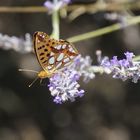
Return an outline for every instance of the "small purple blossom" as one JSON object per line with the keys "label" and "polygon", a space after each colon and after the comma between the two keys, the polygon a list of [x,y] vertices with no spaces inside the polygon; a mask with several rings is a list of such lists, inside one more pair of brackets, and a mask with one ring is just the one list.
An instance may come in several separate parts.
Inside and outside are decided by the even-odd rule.
{"label": "small purple blossom", "polygon": [[79,90],[80,85],[78,84],[77,80],[79,80],[79,76],[75,71],[67,69],[65,69],[61,72],[63,73],[58,73],[54,75],[54,76],[50,78],[50,82],[49,89],[51,91],[51,95],[55,97],[54,100],[54,102],[61,104],[66,101],[68,100],[75,101],[75,98],[78,97],[82,97],[84,92],[84,90]]}
{"label": "small purple blossom", "polygon": [[44,6],[48,8],[50,10],[52,10],[54,6],[54,4],[50,1],[46,1],[44,4]]}
{"label": "small purple blossom", "polygon": [[90,69],[92,67],[91,62],[92,62],[90,57],[88,56],[84,58],[80,55],[76,57],[73,63],[69,66],[63,69],[58,73],[54,74],[50,79],[49,90],[51,91],[51,95],[54,96],[54,100],[53,101],[58,104],[61,104],[66,101],[69,100],[73,102],[73,100],[74,102],[76,97],[80,97],[84,96],[84,91],[83,89],[79,89],[80,87],[78,81],[82,75],[83,79],[83,81],[87,81],[94,78],[95,76],[95,75],[92,70],[91,72]]}
{"label": "small purple blossom", "polygon": [[92,79],[95,78],[95,75],[93,71],[91,71],[92,63],[92,59],[88,56],[84,57],[86,58],[81,57],[81,55],[79,55],[79,57],[78,55],[74,61],[73,65],[71,65],[71,69],[72,69],[76,70],[79,75],[83,77],[83,81],[86,82],[87,82]]}
{"label": "small purple blossom", "polygon": [[133,53],[127,52],[125,53],[124,53],[126,57],[126,58],[128,61],[132,61],[132,59],[135,55]]}
{"label": "small purple blossom", "polygon": [[44,3],[44,6],[48,8],[50,13],[51,12],[54,10],[59,10],[60,8],[65,6],[71,2],[71,0],[57,0],[59,1],[55,3],[48,0]]}
{"label": "small purple blossom", "polygon": [[135,55],[134,54],[130,52],[125,52],[127,53],[124,53],[126,58],[121,60],[119,60],[118,61],[117,56],[114,56],[110,61],[109,58],[103,59],[102,58],[101,66],[102,66],[107,69],[109,69],[112,74],[113,74],[113,78],[122,79],[124,81],[128,79],[132,79],[132,82],[137,83],[137,82],[140,78],[140,62],[134,61],[133,59]]}

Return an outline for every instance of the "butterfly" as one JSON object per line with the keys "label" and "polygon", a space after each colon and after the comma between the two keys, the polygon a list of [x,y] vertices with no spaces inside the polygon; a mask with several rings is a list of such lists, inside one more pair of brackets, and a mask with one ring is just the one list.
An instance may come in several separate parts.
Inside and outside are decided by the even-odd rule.
{"label": "butterfly", "polygon": [[33,36],[34,51],[38,60],[38,61],[41,66],[43,70],[39,72],[32,70],[23,69],[19,69],[19,71],[27,71],[34,72],[38,74],[38,77],[28,86],[30,87],[39,77],[41,80],[43,79],[52,77],[54,74],[59,72],[64,68],[71,64],[76,56],[79,54],[77,50],[72,44],[65,40],[60,39],[58,40],[51,38],[50,37],[50,36],[43,32],[38,31],[40,32],[35,32]]}
{"label": "butterfly", "polygon": [[58,72],[58,70],[63,68],[71,64],[74,58],[78,55],[78,51],[77,50],[72,44],[65,40],[59,39],[61,40],[57,40],[49,37],[46,33],[42,32],[35,32],[34,35],[34,50],[37,57],[38,61],[43,69],[43,71],[39,72],[38,75],[39,78],[44,78],[48,77],[48,78],[52,76],[53,74]]}
{"label": "butterfly", "polygon": [[[41,78],[39,79],[49,78],[53,76],[54,74],[59,72],[65,67],[66,67],[72,63],[75,57],[79,54],[77,50],[72,44],[65,40],[60,39],[58,40],[52,38],[51,39],[49,35],[43,32],[42,32],[39,31],[34,33],[33,37],[34,51],[38,60],[38,61],[41,66],[43,70],[39,72],[33,71],[37,73],[38,73],[38,77],[29,85],[29,87],[33,84],[36,79]],[[20,71],[25,71],[25,69],[20,69]],[[30,71],[32,70],[27,70]]]}

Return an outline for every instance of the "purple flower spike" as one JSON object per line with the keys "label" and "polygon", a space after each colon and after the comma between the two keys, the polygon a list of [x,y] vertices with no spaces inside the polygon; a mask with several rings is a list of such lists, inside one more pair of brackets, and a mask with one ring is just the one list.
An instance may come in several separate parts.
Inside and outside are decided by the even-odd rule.
{"label": "purple flower spike", "polygon": [[126,57],[126,59],[118,60],[116,56],[112,57],[114,58],[110,60],[109,59],[105,59],[108,61],[106,61],[103,59],[102,58],[101,66],[103,66],[104,70],[105,68],[110,70],[113,75],[113,78],[122,79],[124,81],[128,79],[132,79],[132,82],[137,83],[137,82],[140,78],[140,62],[134,61],[133,58],[135,56],[134,54],[130,52],[125,52],[127,53],[124,53]]}
{"label": "purple flower spike", "polygon": [[79,96],[80,98],[83,93],[83,90],[79,90],[80,85],[78,84],[77,80],[79,79],[79,75],[77,75],[77,73],[75,71],[67,69],[63,69],[62,74],[61,72],[56,74],[52,77],[50,79],[49,90],[51,91],[51,95],[55,97],[54,100],[55,103],[59,103],[60,104],[68,100],[73,101],[71,102],[75,101],[75,98]]}
{"label": "purple flower spike", "polygon": [[79,80],[82,75],[84,79],[84,81],[87,80],[93,79],[95,76],[95,74],[90,70],[92,66],[91,63],[92,62],[89,56],[88,56],[84,58],[80,55],[76,57],[74,61],[71,65],[67,67],[62,69],[59,73],[57,73],[50,78],[49,90],[51,91],[51,95],[55,98],[54,99],[53,101],[58,104],[63,104],[61,103],[68,101],[66,100],[70,100],[71,102],[75,101],[75,98],[78,97],[83,97],[84,95],[84,90],[80,89],[79,90],[80,86],[77,81]]}

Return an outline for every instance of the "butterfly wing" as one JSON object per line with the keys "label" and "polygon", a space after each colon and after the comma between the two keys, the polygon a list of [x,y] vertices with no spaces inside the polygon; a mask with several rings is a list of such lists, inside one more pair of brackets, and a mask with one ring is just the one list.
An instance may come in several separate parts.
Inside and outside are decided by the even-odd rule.
{"label": "butterfly wing", "polygon": [[46,33],[42,32],[36,32],[34,35],[34,49],[38,60],[41,66],[44,70],[48,72],[49,71],[57,70],[62,68],[70,64],[71,64],[72,60],[78,55],[78,52],[74,46],[68,42],[64,40],[56,40],[49,37]]}

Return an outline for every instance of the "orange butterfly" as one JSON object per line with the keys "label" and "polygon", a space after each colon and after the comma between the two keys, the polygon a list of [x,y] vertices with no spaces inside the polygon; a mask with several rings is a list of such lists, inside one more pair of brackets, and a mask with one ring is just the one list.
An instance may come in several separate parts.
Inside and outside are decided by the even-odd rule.
{"label": "orange butterfly", "polygon": [[[58,72],[59,72],[59,70],[71,64],[74,58],[78,55],[78,51],[76,49],[72,44],[65,40],[59,39],[61,40],[57,40],[49,37],[46,33],[42,32],[35,32],[34,35],[34,40],[33,38],[34,44],[34,50],[37,57],[38,61],[43,69],[42,71],[38,72],[38,77],[28,86],[30,86],[35,82],[37,78],[39,78],[43,79],[48,77],[49,79],[54,74]],[[20,69],[20,71],[25,71],[24,69]],[[25,70],[28,71],[32,71],[30,70]],[[36,72],[35,70],[34,72]]]}

